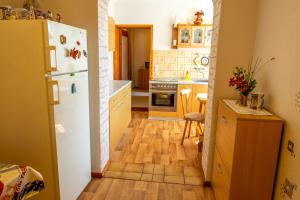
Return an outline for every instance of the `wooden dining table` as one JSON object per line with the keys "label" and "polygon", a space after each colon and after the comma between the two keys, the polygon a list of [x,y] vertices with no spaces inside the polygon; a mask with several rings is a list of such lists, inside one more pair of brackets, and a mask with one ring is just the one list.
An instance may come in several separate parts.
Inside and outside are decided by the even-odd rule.
{"label": "wooden dining table", "polygon": [[43,177],[39,172],[32,168],[28,166],[13,165],[9,164],[4,164],[0,163],[0,200],[24,200],[36,195],[40,192],[45,188],[44,183]]}

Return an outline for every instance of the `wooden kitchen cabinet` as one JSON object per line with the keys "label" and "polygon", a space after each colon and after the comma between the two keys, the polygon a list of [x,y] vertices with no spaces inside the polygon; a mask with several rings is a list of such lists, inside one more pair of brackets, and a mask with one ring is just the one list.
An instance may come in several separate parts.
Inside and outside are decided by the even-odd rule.
{"label": "wooden kitchen cabinet", "polygon": [[[172,48],[205,48],[211,46],[212,32],[212,24],[192,25],[194,24],[178,24],[178,28],[173,28],[172,33],[172,41],[177,39],[177,47],[172,44]],[[176,34],[178,35],[176,37],[175,33]]]}
{"label": "wooden kitchen cabinet", "polygon": [[108,30],[109,42],[109,46],[108,44],[109,51],[114,51],[115,49],[115,22],[113,18],[112,17],[108,17]]}
{"label": "wooden kitchen cabinet", "polygon": [[110,98],[109,107],[110,105],[110,146],[111,152],[115,150],[124,132],[124,131],[128,126],[131,120],[131,84],[127,86],[122,90]]}
{"label": "wooden kitchen cabinet", "polygon": [[[181,90],[190,88],[191,89],[190,98],[189,102],[190,102],[188,107],[190,112],[198,112],[199,110],[199,103],[196,99],[196,95],[199,93],[207,93],[208,89],[208,86],[206,85],[191,84],[187,85],[178,85],[177,105],[177,115],[179,118],[183,118],[183,111],[181,97]],[[184,105],[186,108],[186,104],[184,99]]]}
{"label": "wooden kitchen cabinet", "polygon": [[179,48],[183,48],[190,47],[191,46],[192,32],[192,27],[191,25],[179,24],[178,27],[178,46]]}
{"label": "wooden kitchen cabinet", "polygon": [[213,167],[212,186],[217,200],[259,200],[272,199],[272,195],[275,178],[277,162],[283,126],[283,121],[275,116],[266,116],[244,115],[238,114],[222,101],[219,104],[217,124],[216,141]]}

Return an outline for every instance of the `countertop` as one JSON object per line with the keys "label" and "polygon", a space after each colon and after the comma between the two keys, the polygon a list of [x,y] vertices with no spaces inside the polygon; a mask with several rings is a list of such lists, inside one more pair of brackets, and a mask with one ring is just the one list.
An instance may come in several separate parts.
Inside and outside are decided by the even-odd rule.
{"label": "countertop", "polygon": [[206,80],[189,80],[191,81],[183,80],[178,80],[178,84],[187,84],[202,85],[208,85],[208,81]]}
{"label": "countertop", "polygon": [[181,79],[171,79],[165,78],[167,79],[161,78],[163,79],[156,79],[149,81],[153,83],[158,83],[163,82],[161,83],[167,82],[171,82],[176,83],[180,85],[185,84],[200,85],[208,85],[208,80],[200,80],[202,79],[196,80],[189,80],[189,81]]}
{"label": "countertop", "polygon": [[125,80],[111,80],[113,81],[109,81],[109,97],[111,97],[118,93],[120,91],[127,86],[131,84],[131,81]]}

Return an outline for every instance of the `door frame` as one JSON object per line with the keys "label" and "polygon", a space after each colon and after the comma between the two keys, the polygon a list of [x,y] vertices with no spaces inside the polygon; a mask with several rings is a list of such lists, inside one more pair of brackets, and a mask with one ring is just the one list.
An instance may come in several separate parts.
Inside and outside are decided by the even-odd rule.
{"label": "door frame", "polygon": [[[120,39],[121,30],[124,29],[149,29],[150,31],[150,45],[149,54],[150,52],[149,59],[149,80],[152,80],[153,59],[153,25],[151,24],[116,24],[115,27],[115,42],[114,61],[114,80],[121,80],[122,76],[121,65],[122,63],[120,62],[121,50],[121,44],[122,46]],[[130,69],[127,71],[131,71]]]}

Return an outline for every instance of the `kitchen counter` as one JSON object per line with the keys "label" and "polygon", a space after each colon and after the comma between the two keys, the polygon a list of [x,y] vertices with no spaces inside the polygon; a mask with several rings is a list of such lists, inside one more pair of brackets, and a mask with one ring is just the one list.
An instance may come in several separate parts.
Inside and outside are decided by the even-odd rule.
{"label": "kitchen counter", "polygon": [[170,83],[168,82],[175,84],[177,83],[179,85],[208,85],[208,80],[203,80],[205,79],[201,80],[202,79],[196,80],[197,79],[187,81],[187,80],[182,79],[170,78],[160,78],[158,79],[154,79],[149,82],[152,83]]}
{"label": "kitchen counter", "polygon": [[181,85],[185,84],[198,85],[208,85],[208,81],[206,80],[189,80],[191,81],[183,80],[178,80],[178,84]]}
{"label": "kitchen counter", "polygon": [[125,80],[111,80],[113,81],[109,81],[109,95],[110,99],[112,97],[120,91],[127,86],[131,84],[131,81]]}

